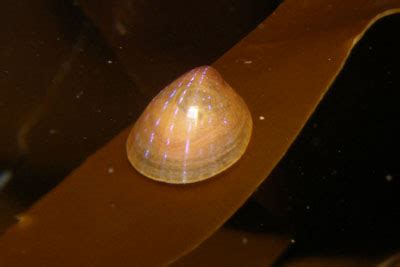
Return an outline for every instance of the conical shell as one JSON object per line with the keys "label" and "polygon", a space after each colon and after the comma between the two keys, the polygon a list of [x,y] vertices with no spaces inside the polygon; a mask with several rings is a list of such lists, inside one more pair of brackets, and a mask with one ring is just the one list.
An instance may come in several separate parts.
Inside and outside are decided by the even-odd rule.
{"label": "conical shell", "polygon": [[129,135],[127,142],[127,153],[130,163],[142,174],[152,179],[168,183],[180,184],[197,182],[211,177],[223,171],[232,165],[243,155],[251,137],[252,127],[251,115],[243,99],[226,83],[215,69],[208,66],[196,68],[178,78],[158,94],[147,107],[135,124]]}

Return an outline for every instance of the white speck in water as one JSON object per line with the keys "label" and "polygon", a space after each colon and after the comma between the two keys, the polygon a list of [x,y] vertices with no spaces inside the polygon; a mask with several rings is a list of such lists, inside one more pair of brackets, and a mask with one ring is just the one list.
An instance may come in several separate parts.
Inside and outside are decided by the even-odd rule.
{"label": "white speck in water", "polygon": [[114,62],[112,60],[108,60],[107,62],[108,64],[112,64]]}
{"label": "white speck in water", "polygon": [[84,138],[82,139],[87,140],[87,137],[85,136],[82,137]]}
{"label": "white speck in water", "polygon": [[121,50],[123,50],[123,47],[121,46],[117,47]]}
{"label": "white speck in water", "polygon": [[310,210],[310,206],[308,204],[306,207],[307,210]]}
{"label": "white speck in water", "polygon": [[5,187],[12,178],[13,177],[13,173],[9,170],[4,170],[6,171],[0,171],[0,191]]}
{"label": "white speck in water", "polygon": [[393,176],[391,174],[387,174],[385,177],[386,181],[391,182],[393,180]]}
{"label": "white speck in water", "polygon": [[295,239],[291,239],[290,241],[293,245],[296,241]]}
{"label": "white speck in water", "polygon": [[332,57],[331,59],[330,57],[326,60],[331,61],[332,61]]}
{"label": "white speck in water", "polygon": [[50,135],[53,135],[57,133],[58,132],[54,129],[50,129],[49,132]]}
{"label": "white speck in water", "polygon": [[76,95],[76,98],[79,99],[80,99],[84,92],[83,91],[79,91]]}
{"label": "white speck in water", "polygon": [[259,120],[264,120],[266,118],[263,116],[259,116]]}
{"label": "white speck in water", "polygon": [[114,168],[113,167],[109,167],[108,170],[109,175],[110,174],[114,173]]}
{"label": "white speck in water", "polygon": [[251,64],[254,62],[250,60],[246,60],[245,59],[244,64]]}
{"label": "white speck in water", "polygon": [[248,243],[248,239],[245,237],[243,237],[242,240],[242,244],[245,245]]}

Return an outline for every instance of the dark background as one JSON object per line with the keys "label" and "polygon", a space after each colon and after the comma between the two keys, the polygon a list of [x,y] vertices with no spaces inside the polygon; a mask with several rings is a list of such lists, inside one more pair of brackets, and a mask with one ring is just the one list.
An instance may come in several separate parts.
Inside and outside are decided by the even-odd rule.
{"label": "dark background", "polygon": [[400,15],[383,18],[375,24],[355,47],[342,71],[323,100],[283,159],[263,185],[248,202],[230,221],[228,225],[254,231],[279,231],[292,234],[295,242],[281,260],[303,255],[315,255],[358,256],[376,259],[399,249],[400,233],[400,159],[399,155],[400,81],[400,39],[396,34],[400,26]]}

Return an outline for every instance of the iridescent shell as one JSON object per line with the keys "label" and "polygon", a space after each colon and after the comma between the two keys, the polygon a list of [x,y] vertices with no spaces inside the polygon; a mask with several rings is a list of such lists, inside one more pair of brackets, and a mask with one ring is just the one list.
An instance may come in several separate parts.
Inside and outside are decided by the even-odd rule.
{"label": "iridescent shell", "polygon": [[208,66],[196,68],[178,78],[158,94],[147,107],[135,124],[129,135],[127,142],[127,153],[129,161],[140,173],[152,179],[168,183],[180,184],[197,182],[211,177],[223,171],[232,165],[243,155],[251,137],[252,127],[251,115],[243,99],[226,83],[215,69]]}

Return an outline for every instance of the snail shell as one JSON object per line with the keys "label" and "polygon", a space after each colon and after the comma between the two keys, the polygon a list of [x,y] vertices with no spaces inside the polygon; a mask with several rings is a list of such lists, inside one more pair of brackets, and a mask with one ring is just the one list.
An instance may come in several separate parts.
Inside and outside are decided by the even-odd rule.
{"label": "snail shell", "polygon": [[183,75],[162,90],[150,103],[135,124],[129,135],[127,142],[127,151],[128,159],[135,169],[144,175],[152,179],[168,183],[180,184],[197,182],[211,177],[223,171],[232,165],[243,155],[251,137],[252,127],[252,121],[250,113],[243,99],[226,83],[215,69],[208,66],[196,68]]}

